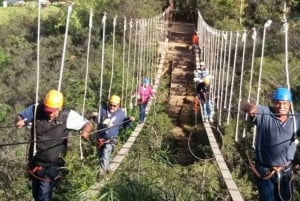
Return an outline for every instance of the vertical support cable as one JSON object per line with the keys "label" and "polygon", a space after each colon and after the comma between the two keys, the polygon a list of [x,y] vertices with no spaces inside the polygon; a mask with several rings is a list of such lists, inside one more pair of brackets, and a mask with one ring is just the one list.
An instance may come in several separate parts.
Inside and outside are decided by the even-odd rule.
{"label": "vertical support cable", "polygon": [[[91,35],[92,28],[93,22],[93,12],[91,8],[90,12],[89,21],[89,26],[88,43],[87,52],[86,67],[85,82],[84,93],[82,109],[82,116],[84,116],[85,108],[86,99],[87,91],[88,80],[89,66],[90,51]],[[82,147],[82,138],[83,137],[79,136],[80,155],[81,160],[83,160],[84,159]]]}
{"label": "vertical support cable", "polygon": [[[283,26],[283,30],[285,34],[285,60],[286,78],[286,83],[289,90],[291,90],[290,83],[289,75],[288,58],[288,25],[286,17],[286,2],[284,2],[284,9]],[[293,129],[294,127],[294,139],[297,131],[297,127],[295,115],[293,115],[293,124],[294,124]],[[291,110],[292,114],[294,114],[295,113],[294,108],[293,101],[291,101]],[[298,141],[296,138],[295,140],[297,140],[296,142],[298,145]]]}
{"label": "vertical support cable", "polygon": [[111,95],[111,91],[113,82],[114,74],[114,68],[115,52],[115,39],[116,25],[117,15],[116,15],[113,20],[113,35],[112,50],[111,66],[111,76],[109,88],[108,93],[108,100]]}
{"label": "vertical support cable", "polygon": [[230,67],[231,57],[231,53],[232,49],[231,51],[232,41],[232,31],[230,31],[229,42],[228,53],[227,66],[226,81],[225,91],[224,102],[224,109],[227,109],[227,101],[228,95],[229,79]]}
{"label": "vertical support cable", "polygon": [[126,43],[126,38],[127,22],[126,17],[124,17],[124,21],[123,36],[123,48],[122,65],[122,91],[121,98],[122,102],[121,103],[121,107],[125,107],[125,112],[126,110],[126,105],[122,104],[124,103],[124,93],[125,77],[125,59]]}
{"label": "vertical support cable", "polygon": [[227,125],[229,124],[231,108],[232,106],[232,100],[234,85],[235,77],[236,61],[237,55],[238,45],[240,34],[239,32],[236,32],[236,38],[235,51],[233,65],[232,76],[231,83],[231,87],[229,101],[227,117]]}
{"label": "vertical support cable", "polygon": [[[252,90],[253,76],[254,63],[255,57],[256,41],[256,39],[257,33],[255,28],[252,28],[253,34],[252,32],[252,37],[251,37],[253,41],[252,58],[251,64],[250,77],[249,86],[247,102],[250,103],[250,99]],[[246,128],[244,125],[243,130],[242,138],[246,137]],[[249,120],[248,119],[248,113],[246,113],[245,116],[245,121]]]}
{"label": "vertical support cable", "polygon": [[219,111],[218,126],[221,126],[222,116],[222,110],[224,106],[222,105],[224,105],[224,101],[225,101],[223,97],[224,95],[224,89],[225,75],[226,59],[227,54],[226,56],[227,51],[226,53],[227,48],[228,32],[224,32],[223,35],[223,37],[225,41],[223,59],[222,70],[221,87],[220,104]]}
{"label": "vertical support cable", "polygon": [[104,14],[102,18],[102,29],[103,27],[102,34],[102,46],[101,59],[100,82],[99,97],[99,101],[98,124],[100,123],[101,119],[101,110],[102,98],[103,82],[103,73],[104,69],[105,45],[106,26],[106,12],[104,12]]}
{"label": "vertical support cable", "polygon": [[[261,85],[262,69],[263,65],[264,51],[265,42],[266,34],[266,29],[269,28],[272,22],[271,20],[266,20],[268,21],[264,24],[263,35],[262,45],[261,56],[259,70],[258,87],[257,92],[257,96],[256,103],[257,107],[259,105],[259,101],[261,89]],[[255,148],[256,134],[256,129],[254,129],[252,145],[253,148]]]}
{"label": "vertical support cable", "polygon": [[[39,0],[38,3],[38,21],[37,38],[37,66],[36,83],[36,97],[34,111],[34,121],[35,123],[36,119],[37,107],[39,103],[38,102],[39,97],[38,95],[39,91],[39,87],[40,71],[40,34],[41,10],[41,1]],[[37,151],[36,146],[36,124],[34,123],[33,132],[33,139],[34,143],[33,144],[33,156],[35,156]]]}
{"label": "vertical support cable", "polygon": [[131,97],[128,97],[128,88],[129,78],[129,74],[130,68],[132,72],[132,68],[130,66],[131,49],[131,45],[132,29],[132,19],[130,19],[129,24],[129,28],[128,45],[127,61],[126,76],[125,93],[125,106],[127,109],[127,99]]}
{"label": "vertical support cable", "polygon": [[239,90],[238,105],[238,109],[236,123],[235,137],[235,141],[238,142],[239,121],[240,111],[241,102],[242,92],[243,85],[244,69],[244,64],[245,56],[247,36],[246,31],[245,29],[242,36],[242,42],[244,43],[243,48],[242,59],[242,63],[240,77],[240,85]]}
{"label": "vertical support cable", "polygon": [[66,27],[64,41],[62,57],[60,70],[59,83],[58,87],[58,91],[61,91],[61,86],[63,74],[64,64],[65,60],[66,48],[67,44],[68,32],[70,20],[71,12],[72,12],[72,8],[73,4],[70,4],[68,7],[67,19],[66,23]]}

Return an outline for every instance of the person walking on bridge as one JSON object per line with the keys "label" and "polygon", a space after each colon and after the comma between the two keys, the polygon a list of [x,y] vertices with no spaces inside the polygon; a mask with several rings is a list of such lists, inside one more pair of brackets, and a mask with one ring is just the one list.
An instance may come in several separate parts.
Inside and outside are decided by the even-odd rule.
{"label": "person walking on bridge", "polygon": [[274,91],[272,98],[272,106],[266,106],[258,105],[246,102],[241,104],[241,110],[249,114],[250,117],[256,126],[255,153],[255,159],[253,163],[249,158],[250,168],[256,176],[257,180],[257,185],[260,201],[287,201],[292,200],[293,194],[293,167],[292,167],[297,145],[295,141],[299,135],[300,125],[300,120],[299,115],[292,115],[290,111],[292,99],[292,94],[288,88],[280,87]]}
{"label": "person walking on bridge", "polygon": [[211,77],[209,74],[209,71],[206,69],[205,64],[203,61],[201,61],[199,66],[197,66],[195,71],[194,72],[194,79],[193,79],[195,83],[200,83],[204,81],[204,78],[208,76]]}
{"label": "person walking on bridge", "polygon": [[[97,143],[97,150],[100,163],[100,175],[104,175],[110,172],[110,166],[109,164],[111,155],[117,142],[117,138],[121,127],[125,127],[125,128],[130,126],[131,121],[134,121],[134,117],[130,117],[126,116],[125,111],[120,107],[121,99],[118,95],[112,95],[109,100],[109,104],[102,106],[100,110],[100,114],[97,112],[93,112],[92,115],[94,117],[94,121],[98,123],[98,132],[96,137]],[[100,121],[97,120],[100,118]]]}
{"label": "person walking on bridge", "polygon": [[200,101],[202,108],[202,112],[204,119],[205,122],[213,122],[213,117],[214,113],[213,104],[210,99],[210,80],[209,76],[206,76],[203,80],[203,82],[201,82],[197,85],[195,93],[195,101],[198,102]]}
{"label": "person walking on bridge", "polygon": [[192,48],[193,50],[197,48],[199,48],[199,37],[197,32],[196,30],[192,36]]}
{"label": "person walking on bridge", "polygon": [[144,123],[146,115],[146,108],[151,97],[155,98],[153,89],[148,78],[144,78],[143,81],[143,83],[137,88],[136,93],[133,97],[137,97],[137,101],[139,106],[139,112],[140,110],[139,117],[139,123]]}
{"label": "person walking on bridge", "polygon": [[28,171],[32,180],[32,193],[35,201],[52,201],[52,195],[53,189],[57,184],[58,179],[60,176],[60,171],[65,164],[64,157],[67,150],[68,134],[70,130],[80,130],[83,138],[87,139],[93,127],[92,123],[87,120],[78,113],[70,109],[63,107],[63,95],[60,91],[54,90],[50,90],[46,95],[43,102],[38,104],[37,106],[31,105],[17,115],[15,119],[15,124],[17,128],[21,128],[31,123],[31,141],[29,151],[29,164]]}

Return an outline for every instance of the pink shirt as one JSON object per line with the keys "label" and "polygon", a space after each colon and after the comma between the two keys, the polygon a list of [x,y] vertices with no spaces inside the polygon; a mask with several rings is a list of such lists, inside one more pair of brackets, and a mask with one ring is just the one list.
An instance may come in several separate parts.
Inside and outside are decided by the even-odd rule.
{"label": "pink shirt", "polygon": [[140,85],[138,89],[138,104],[143,104],[148,102],[151,96],[154,96],[154,93],[152,88],[149,84],[147,87],[145,87],[142,85]]}

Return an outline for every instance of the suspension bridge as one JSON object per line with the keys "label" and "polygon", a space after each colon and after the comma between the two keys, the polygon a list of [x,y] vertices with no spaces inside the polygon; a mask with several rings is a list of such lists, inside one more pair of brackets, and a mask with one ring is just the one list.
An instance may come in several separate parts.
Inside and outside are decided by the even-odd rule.
{"label": "suspension bridge", "polygon": [[[167,10],[163,13],[150,19],[122,19],[123,27],[123,47],[122,63],[123,67],[122,78],[122,107],[126,109],[131,101],[132,90],[137,87],[144,76],[149,77],[156,92],[162,75],[170,73],[169,114],[174,124],[172,132],[178,141],[185,145],[180,148],[182,156],[187,156],[191,158],[186,160],[195,160],[194,156],[186,153],[190,151],[188,145],[189,137],[182,125],[190,123],[191,115],[193,116],[193,126],[197,127],[200,123],[205,129],[214,157],[213,159],[218,167],[232,200],[237,201],[244,200],[227,166],[215,137],[215,128],[219,128],[231,122],[235,122],[235,141],[237,142],[246,135],[245,129],[239,127],[242,120],[239,109],[242,99],[250,102],[252,97],[256,97],[256,102],[260,103],[261,89],[261,82],[266,80],[268,75],[263,74],[265,44],[268,39],[268,31],[278,29],[283,36],[282,50],[283,54],[276,66],[285,66],[285,70],[281,72],[283,80],[272,80],[273,85],[290,85],[288,59],[288,26],[287,21],[275,23],[272,30],[272,23],[269,19],[265,24],[252,30],[234,31],[218,30],[208,25],[198,10],[196,14],[197,23],[190,23],[171,21],[171,10]],[[213,78],[212,85],[212,99],[214,103],[215,114],[213,123],[206,123],[202,122],[201,109],[194,110],[193,105],[195,84],[193,80],[193,70],[199,65],[200,61],[204,61]],[[113,36],[113,44],[111,54],[111,79],[107,94],[111,95],[114,76],[114,44],[115,28],[117,24],[117,16],[110,19],[104,13],[102,21],[102,38],[101,67],[99,96],[99,103],[102,103],[104,86],[103,81],[104,68],[107,55],[105,38],[110,34]],[[139,124],[111,161],[112,173],[118,170],[119,166],[126,157],[144,125]],[[66,24],[66,33],[63,48],[58,89],[60,91],[63,79],[64,64],[67,47],[67,39],[68,25],[72,10],[72,4],[68,8]],[[192,52],[190,47],[192,34],[196,29],[200,37],[200,46],[201,52]],[[98,193],[101,186],[105,185],[105,180],[93,185],[84,193],[87,199],[94,197]],[[89,65],[89,54],[87,54],[86,73],[86,85],[88,81]],[[112,20],[108,23],[113,25],[112,33],[106,33],[107,20]],[[93,27],[93,14],[91,10],[89,21],[90,34]],[[147,113],[155,103],[152,99],[146,109]],[[37,86],[39,86],[39,74],[37,73]],[[84,114],[85,106],[84,100],[82,113]],[[129,77],[133,78],[129,83]],[[38,95],[35,102],[38,103]],[[183,163],[189,163],[183,159]],[[39,73],[39,62],[37,68]]]}

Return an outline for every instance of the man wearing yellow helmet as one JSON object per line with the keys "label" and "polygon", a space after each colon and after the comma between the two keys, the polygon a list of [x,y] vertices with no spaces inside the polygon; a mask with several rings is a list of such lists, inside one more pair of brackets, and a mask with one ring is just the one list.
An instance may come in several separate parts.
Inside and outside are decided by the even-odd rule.
{"label": "man wearing yellow helmet", "polygon": [[197,102],[199,99],[202,107],[202,112],[204,119],[205,122],[213,122],[213,116],[214,114],[212,101],[211,103],[210,98],[210,80],[209,76],[207,76],[203,78],[203,81],[198,84],[196,88],[195,95],[195,99]]}
{"label": "man wearing yellow helmet", "polygon": [[132,117],[127,117],[124,110],[123,111],[120,107],[121,100],[120,97],[116,95],[112,95],[109,100],[108,105],[105,105],[100,108],[100,113],[96,112],[93,112],[92,116],[96,117],[95,120],[98,126],[98,132],[96,137],[97,143],[97,150],[100,163],[100,175],[104,175],[110,171],[110,165],[109,167],[110,158],[116,143],[119,132],[120,127],[126,127],[130,126],[130,122],[135,119]]}
{"label": "man wearing yellow helmet", "polygon": [[64,166],[64,161],[63,157],[65,156],[67,148],[67,139],[70,130],[81,130],[81,137],[88,138],[89,134],[93,127],[92,124],[78,113],[72,110],[63,107],[63,94],[56,90],[50,90],[46,95],[43,102],[38,104],[37,106],[31,105],[17,115],[15,120],[17,128],[21,128],[30,123],[32,124],[31,129],[31,142],[29,152],[29,166],[28,171],[32,179],[32,193],[35,201],[48,201],[52,200],[52,196],[53,188],[55,187],[60,174],[61,167]]}

